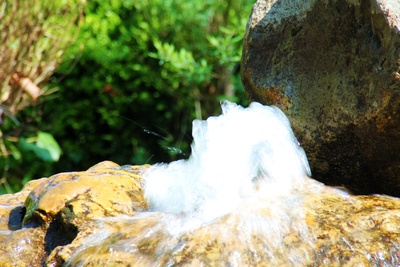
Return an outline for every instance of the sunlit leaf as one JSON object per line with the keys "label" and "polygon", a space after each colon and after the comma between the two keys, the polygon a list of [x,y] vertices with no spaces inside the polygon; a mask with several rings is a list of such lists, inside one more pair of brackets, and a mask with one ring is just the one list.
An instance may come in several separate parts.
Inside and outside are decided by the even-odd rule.
{"label": "sunlit leaf", "polygon": [[36,143],[37,147],[46,150],[50,157],[45,161],[50,161],[57,162],[59,159],[62,153],[62,151],[56,140],[54,138],[50,133],[42,132],[38,132],[38,139]]}

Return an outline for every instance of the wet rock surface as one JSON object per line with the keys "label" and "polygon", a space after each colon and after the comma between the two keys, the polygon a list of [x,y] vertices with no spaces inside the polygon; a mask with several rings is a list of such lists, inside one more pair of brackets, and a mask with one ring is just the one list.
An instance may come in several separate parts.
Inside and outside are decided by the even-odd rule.
{"label": "wet rock surface", "polygon": [[46,255],[44,248],[45,244],[44,237],[45,239],[46,231],[40,227],[30,227],[22,228],[22,220],[24,213],[23,204],[30,191],[44,180],[42,179],[29,182],[25,186],[20,192],[14,194],[0,195],[0,260],[1,266],[30,266],[34,267],[39,266],[44,262]]}
{"label": "wet rock surface", "polygon": [[248,199],[235,211],[208,223],[193,224],[188,228],[187,218],[169,214],[149,211],[142,190],[143,183],[142,175],[149,166],[120,166],[111,162],[103,162],[83,172],[63,173],[28,183],[20,193],[0,196],[2,219],[0,226],[0,261],[3,266],[201,266],[295,266],[396,266],[400,264],[400,199],[384,196],[354,196],[331,187],[327,187],[311,179],[307,179],[306,191],[298,192],[295,188],[289,196],[270,198],[266,196]]}
{"label": "wet rock surface", "polygon": [[10,264],[4,266],[42,266],[45,262],[49,266],[60,266],[74,251],[79,246],[73,243],[97,230],[94,220],[100,217],[111,217],[123,215],[133,215],[139,210],[147,209],[147,205],[144,201],[142,191],[141,178],[138,174],[148,166],[120,166],[111,162],[102,162],[83,172],[60,173],[51,177],[33,181],[27,184],[21,192],[11,195],[0,196],[0,209],[1,215],[0,228],[0,262]]}
{"label": "wet rock surface", "polygon": [[[145,266],[397,266],[400,262],[400,236],[398,232],[400,221],[398,215],[400,200],[386,197],[356,197],[344,195],[330,188],[325,188],[321,194],[310,194],[299,200],[303,205],[297,205],[286,199],[281,199],[281,206],[267,201],[256,209],[246,209],[246,214],[235,212],[218,219],[210,224],[201,226],[191,231],[179,234],[174,234],[168,231],[168,222],[175,219],[162,214],[155,214],[143,217],[139,220],[131,219],[123,219],[103,222],[103,228],[109,228],[111,234],[107,238],[80,251],[65,265],[70,266],[103,266],[109,264],[116,266],[128,266],[133,263]],[[276,221],[274,212],[281,212],[287,215],[286,219]]]}
{"label": "wet rock surface", "polygon": [[273,0],[258,0],[253,8],[244,41],[242,64],[242,80],[250,100],[280,107],[289,116],[296,135],[307,153],[313,173],[313,177],[328,184],[335,185],[343,185],[360,194],[383,193],[400,197],[400,2],[396,0],[377,1],[343,0],[303,0],[295,1]]}

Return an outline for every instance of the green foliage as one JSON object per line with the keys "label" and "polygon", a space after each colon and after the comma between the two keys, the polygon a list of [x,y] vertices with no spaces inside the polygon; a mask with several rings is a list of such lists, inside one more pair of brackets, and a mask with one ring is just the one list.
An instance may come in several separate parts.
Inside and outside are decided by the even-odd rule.
{"label": "green foliage", "polygon": [[9,193],[17,191],[27,182],[32,179],[41,178],[36,175],[50,175],[52,170],[50,163],[57,162],[62,152],[57,142],[50,133],[42,132],[38,132],[37,135],[26,138],[22,137],[18,138],[4,138],[2,146],[7,148],[8,152],[2,159],[0,162],[0,167],[3,171],[2,185],[0,188],[0,194],[5,193]]}
{"label": "green foliage", "polygon": [[92,0],[85,11],[84,23],[77,41],[64,57],[65,61],[52,78],[51,83],[58,91],[56,97],[25,114],[29,118],[40,116],[40,123],[29,123],[30,127],[37,126],[40,130],[51,133],[59,143],[63,153],[59,161],[50,168],[55,172],[86,169],[101,160],[112,160],[120,164],[139,164],[166,161],[187,157],[190,152],[191,134],[191,123],[193,119],[219,114],[219,100],[229,99],[245,105],[245,98],[239,75],[239,63],[241,55],[241,43],[252,2],[248,0],[230,1],[209,0],[201,1],[175,0],[112,0],[108,1]]}
{"label": "green foliage", "polygon": [[[21,151],[26,152],[34,152],[36,157],[46,162],[57,162],[59,159],[62,152],[57,142],[51,134],[43,132],[39,132],[35,142],[30,142],[23,138],[18,141],[18,145]],[[15,157],[16,160],[20,159],[20,157]]]}

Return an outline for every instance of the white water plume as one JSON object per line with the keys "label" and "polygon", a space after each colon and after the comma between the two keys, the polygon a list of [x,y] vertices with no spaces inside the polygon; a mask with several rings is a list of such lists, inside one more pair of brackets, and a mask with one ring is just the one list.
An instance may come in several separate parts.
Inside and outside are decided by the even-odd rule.
{"label": "white water plume", "polygon": [[88,237],[82,246],[64,266],[91,266],[89,262],[96,261],[101,262],[103,254],[113,254],[117,256],[107,258],[102,264],[113,265],[119,254],[138,266],[196,266],[207,265],[208,257],[214,257],[214,262],[228,266],[266,266],[301,266],[312,265],[315,256],[314,245],[315,237],[306,222],[306,214],[304,204],[308,197],[322,192],[323,185],[307,177],[311,175],[307,159],[303,150],[292,132],[289,121],[282,111],[277,108],[253,103],[247,109],[225,100],[222,104],[222,115],[204,120],[193,121],[193,136],[192,153],[189,159],[176,161],[169,164],[155,164],[143,174],[145,181],[144,194],[150,205],[150,210],[139,212],[135,215],[110,218],[98,221],[98,228],[103,230]]}
{"label": "white water plume", "polygon": [[204,221],[210,221],[232,211],[247,199],[260,194],[269,197],[289,195],[293,188],[298,189],[302,187],[306,177],[311,175],[306,155],[292,132],[289,121],[282,111],[276,107],[264,106],[258,103],[252,103],[247,109],[228,101],[221,103],[222,115],[209,118],[205,121],[196,119],[193,123],[193,136],[192,153],[189,159],[176,161],[169,164],[158,164],[151,167],[145,174],[145,195],[150,205],[150,210],[196,217]]}

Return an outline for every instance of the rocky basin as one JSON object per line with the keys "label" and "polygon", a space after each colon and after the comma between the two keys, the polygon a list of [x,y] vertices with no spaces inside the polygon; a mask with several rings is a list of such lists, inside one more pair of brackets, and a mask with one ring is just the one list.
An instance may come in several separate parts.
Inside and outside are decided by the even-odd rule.
{"label": "rocky basin", "polygon": [[325,186],[307,177],[308,191],[298,192],[294,190],[290,197],[250,199],[233,212],[206,224],[196,225],[187,230],[172,228],[170,222],[183,222],[177,215],[149,211],[143,195],[143,174],[150,166],[120,166],[112,162],[102,162],[85,171],[80,172],[62,173],[28,183],[20,193],[0,196],[0,261],[3,266],[219,266],[394,266],[400,265],[400,199],[381,195],[367,196],[354,196],[340,189]]}

